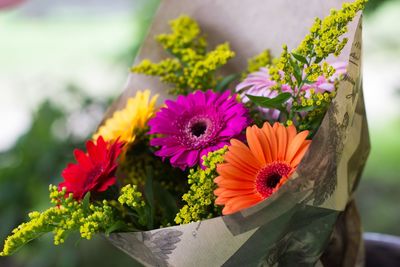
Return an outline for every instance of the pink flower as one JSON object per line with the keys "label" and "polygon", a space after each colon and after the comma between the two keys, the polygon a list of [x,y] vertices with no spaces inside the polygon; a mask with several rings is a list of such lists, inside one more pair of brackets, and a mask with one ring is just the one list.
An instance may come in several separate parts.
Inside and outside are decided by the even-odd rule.
{"label": "pink flower", "polygon": [[[240,83],[236,87],[236,92],[241,92],[242,101],[246,104],[249,100],[246,95],[263,96],[273,98],[278,95],[278,91],[270,88],[276,85],[276,82],[271,79],[267,68],[260,68],[260,70],[250,74]],[[317,81],[312,84],[306,84],[300,89],[306,92],[305,95],[306,98],[310,96],[309,89],[314,89],[316,93],[331,92],[334,88],[334,81],[342,75],[346,73],[347,62],[335,62],[330,65],[335,68],[335,73],[328,80],[323,76],[318,77]],[[260,108],[266,119],[275,121],[279,118],[280,111],[275,109]],[[288,84],[282,84],[282,92],[294,93],[298,91],[296,87],[294,91]],[[291,101],[287,106],[291,107]]]}

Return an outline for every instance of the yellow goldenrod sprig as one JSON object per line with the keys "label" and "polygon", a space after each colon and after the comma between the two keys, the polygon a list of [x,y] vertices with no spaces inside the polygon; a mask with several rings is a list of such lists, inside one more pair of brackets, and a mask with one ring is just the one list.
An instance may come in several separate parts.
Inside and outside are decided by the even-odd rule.
{"label": "yellow goldenrod sprig", "polygon": [[187,16],[181,16],[174,20],[170,21],[170,25],[172,33],[168,34],[161,34],[156,37],[156,40],[162,45],[165,50],[169,52],[176,57],[180,58],[186,54],[193,53],[200,55],[205,55],[206,51],[207,43],[204,36],[200,36],[201,32],[199,25],[193,20]]}
{"label": "yellow goldenrod sprig", "polygon": [[32,240],[37,238],[46,233],[52,232],[54,235],[54,245],[63,244],[69,233],[79,231],[82,238],[89,239],[95,234],[100,232],[104,232],[116,222],[116,216],[113,209],[106,199],[99,203],[85,204],[84,201],[76,201],[70,193],[67,197],[65,188],[59,192],[58,187],[50,185],[49,189],[50,193],[50,201],[55,205],[42,212],[35,211],[30,213],[28,222],[23,223],[13,230],[11,235],[5,240],[3,251],[0,254],[0,256],[7,256],[12,254],[24,245]]}
{"label": "yellow goldenrod sprig", "polygon": [[272,58],[271,53],[269,49],[267,49],[265,50],[259,54],[248,60],[247,70],[244,72],[243,72],[241,76],[242,80],[249,74],[255,72],[259,70],[260,68],[269,66],[272,62]]}
{"label": "yellow goldenrod sprig", "polygon": [[347,26],[349,22],[353,20],[357,13],[359,11],[363,10],[368,0],[357,0],[351,3],[344,3],[341,10],[336,10],[332,9],[329,15],[322,20],[317,18],[311,28],[309,33],[295,50],[296,53],[310,59],[314,58],[317,63],[328,57],[331,54],[338,56],[348,41],[346,37],[341,39],[342,35],[348,31]]}
{"label": "yellow goldenrod sprig", "polygon": [[138,191],[137,186],[135,185],[128,184],[121,189],[119,199],[118,197],[118,202],[123,206],[125,205],[130,208],[131,212],[127,212],[132,215],[132,212],[136,213],[135,214],[135,221],[141,226],[146,226],[150,220],[148,212],[145,210],[149,208],[149,206],[146,206],[146,202],[144,200],[142,193]]}
{"label": "yellow goldenrod sprig", "polygon": [[191,169],[188,178],[188,182],[190,186],[189,192],[185,193],[182,198],[187,204],[182,207],[174,219],[177,224],[185,224],[220,215],[220,209],[214,205],[215,198],[214,191],[216,186],[213,180],[217,177],[216,169],[218,164],[224,161],[223,157],[228,148],[226,145],[225,147],[216,151],[208,153],[208,155],[203,157],[203,165],[207,168],[202,170],[199,166],[196,170]]}
{"label": "yellow goldenrod sprig", "polygon": [[200,28],[196,22],[187,16],[182,16],[170,22],[172,33],[159,35],[156,39],[163,47],[167,51],[175,58],[168,58],[156,63],[154,63],[147,59],[144,60],[130,70],[133,72],[153,76],[158,76],[162,82],[171,84],[175,87],[170,92],[174,94],[186,94],[192,91],[199,90],[207,90],[216,86],[219,77],[216,77],[216,70],[227,63],[229,59],[233,58],[235,54],[230,48],[228,44],[222,44],[217,46],[214,50],[207,52],[207,43],[204,37],[200,35]]}
{"label": "yellow goldenrod sprig", "polygon": [[137,209],[145,206],[145,203],[142,196],[142,193],[137,190],[137,186],[135,185],[128,184],[121,189],[120,195],[118,199],[119,203],[123,205],[127,205],[129,207],[133,209]]}

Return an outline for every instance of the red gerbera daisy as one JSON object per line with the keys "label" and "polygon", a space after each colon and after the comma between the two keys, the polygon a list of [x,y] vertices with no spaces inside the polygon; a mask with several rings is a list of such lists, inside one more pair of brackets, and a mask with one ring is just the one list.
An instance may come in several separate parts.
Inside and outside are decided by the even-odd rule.
{"label": "red gerbera daisy", "polygon": [[124,144],[118,140],[114,142],[105,142],[101,135],[96,142],[90,141],[86,142],[87,153],[75,148],[74,153],[77,164],[68,164],[61,174],[65,180],[58,185],[60,190],[65,186],[67,194],[73,193],[74,198],[78,200],[82,199],[87,192],[103,192],[116,183],[115,172],[118,166],[117,159]]}

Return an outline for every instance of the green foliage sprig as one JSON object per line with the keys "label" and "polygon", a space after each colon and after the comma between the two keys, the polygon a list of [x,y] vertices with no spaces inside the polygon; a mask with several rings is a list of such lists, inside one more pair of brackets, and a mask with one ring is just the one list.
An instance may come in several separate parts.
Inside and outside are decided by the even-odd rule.
{"label": "green foliage sprig", "polygon": [[168,53],[175,57],[165,59],[157,63],[154,63],[147,59],[144,60],[130,70],[133,72],[153,76],[159,76],[161,81],[165,83],[171,84],[175,87],[169,92],[176,95],[188,93],[197,90],[205,90],[216,87],[217,83],[220,79],[216,74],[216,70],[227,63],[229,59],[233,58],[235,54],[230,48],[228,43],[218,45],[214,50],[207,52],[207,43],[199,28],[198,24],[188,16],[182,16],[170,22],[172,33],[158,35],[156,39]]}

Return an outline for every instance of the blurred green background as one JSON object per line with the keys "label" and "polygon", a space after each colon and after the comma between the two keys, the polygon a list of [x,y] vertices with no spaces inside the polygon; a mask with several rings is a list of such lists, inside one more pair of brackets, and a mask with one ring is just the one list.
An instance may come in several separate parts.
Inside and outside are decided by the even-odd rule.
{"label": "blurred green background", "polygon": [[[112,99],[119,95],[128,73],[128,69],[157,7],[158,0],[98,0],[94,1],[64,0],[30,0],[11,9],[0,11],[0,234],[1,243],[13,227],[25,220],[28,210],[41,210],[48,206],[47,184],[52,183],[57,184],[60,180],[59,174],[67,162],[71,161],[73,148],[83,146],[83,142],[95,128]],[[397,23],[400,12],[400,1],[390,0],[369,0],[364,20],[364,87],[370,130],[372,150],[357,196],[365,231],[379,232],[400,235],[400,214],[398,204],[400,200],[400,137],[400,115],[398,107],[400,93],[400,28]],[[53,247],[50,236],[45,236],[20,250],[15,256],[0,259],[0,267],[27,266],[31,267],[64,266],[131,266],[132,262],[125,254],[117,250],[100,236],[91,241],[79,241],[77,237],[70,238],[63,246]]]}

